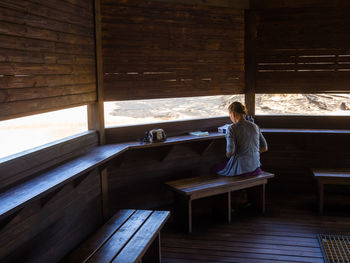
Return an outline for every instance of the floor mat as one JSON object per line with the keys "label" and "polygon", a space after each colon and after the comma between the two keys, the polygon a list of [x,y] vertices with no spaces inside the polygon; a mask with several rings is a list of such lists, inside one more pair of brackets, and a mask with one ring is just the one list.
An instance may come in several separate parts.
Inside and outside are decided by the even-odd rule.
{"label": "floor mat", "polygon": [[319,234],[318,238],[324,258],[325,262],[332,263],[350,263],[350,235],[335,235]]}

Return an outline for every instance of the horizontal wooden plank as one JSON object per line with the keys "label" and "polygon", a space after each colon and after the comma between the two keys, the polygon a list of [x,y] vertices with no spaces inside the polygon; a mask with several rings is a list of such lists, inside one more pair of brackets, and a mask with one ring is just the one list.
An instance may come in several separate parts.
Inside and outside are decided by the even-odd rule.
{"label": "horizontal wooden plank", "polygon": [[240,50],[243,50],[243,41],[241,40],[220,41],[215,39],[206,41],[194,42],[170,41],[172,40],[163,41],[159,43],[151,40],[145,40],[138,42],[130,42],[127,40],[120,39],[116,39],[115,41],[102,40],[103,49],[103,53],[105,53],[105,47],[107,50],[117,47],[123,50],[124,49],[128,50],[138,48],[151,49],[155,51],[160,50],[167,50],[171,49],[176,50],[181,54],[182,51],[188,51],[192,50],[200,51],[223,51],[240,52]]}
{"label": "horizontal wooden plank", "polygon": [[95,65],[76,65],[54,64],[46,64],[26,63],[4,62],[0,62],[0,72],[4,75],[33,75],[53,75],[58,74],[56,75],[79,74],[95,74]]}
{"label": "horizontal wooden plank", "polygon": [[138,231],[151,215],[153,211],[145,210],[138,210],[121,226],[120,231],[110,237],[107,242],[106,241],[100,249],[93,254],[89,260],[92,262],[111,262],[117,254],[121,253],[125,245],[127,245],[130,240]]}
{"label": "horizontal wooden plank", "polygon": [[157,50],[157,52],[151,49],[122,49],[124,50],[116,49],[105,49],[103,54],[104,58],[103,62],[106,64],[117,64],[116,59],[133,61],[137,60],[142,61],[165,61],[163,60],[172,61],[204,62],[221,61],[231,60],[232,63],[239,63],[239,61],[243,61],[244,56],[243,52],[217,51],[182,51],[182,56],[178,56],[178,51],[174,50]]}
{"label": "horizontal wooden plank", "polygon": [[332,71],[344,69],[350,69],[350,64],[338,64],[333,62],[329,63],[330,62],[326,62],[322,63],[309,63],[287,64],[270,64],[266,63],[257,67],[258,71],[290,71],[294,70],[303,71],[310,71],[325,70]]}
{"label": "horizontal wooden plank", "polygon": [[35,39],[31,39],[20,37],[4,35],[0,35],[0,48],[7,49],[17,50],[30,52],[32,51],[36,52],[49,53],[65,54],[72,55],[84,55],[91,56],[94,52],[94,45],[79,45],[64,43]]}
{"label": "horizontal wooden plank", "polygon": [[77,95],[73,95],[54,97],[47,98],[41,99],[36,99],[24,101],[17,101],[6,103],[0,104],[0,120],[4,120],[21,116],[25,116],[29,114],[41,113],[44,112],[66,108],[70,107],[83,105],[94,102],[96,99],[96,92],[86,93]]}
{"label": "horizontal wooden plank", "polygon": [[63,262],[82,262],[89,259],[92,255],[108,241],[115,232],[119,230],[122,225],[135,213],[135,210],[119,210],[113,217],[109,219],[107,223],[106,223],[100,228],[87,240],[71,253]]}
{"label": "horizontal wooden plank", "polygon": [[[225,12],[228,8],[233,9],[231,8],[241,9],[249,6],[249,2],[245,0],[237,0],[233,1],[227,0],[209,0],[205,2],[196,0],[187,1],[181,0],[153,0],[149,2],[145,3],[137,1],[129,1],[127,2],[119,1],[119,6],[124,6],[127,4],[128,6],[137,7],[144,5],[160,6],[165,5],[172,7],[176,7],[176,9],[186,8],[188,5],[194,8],[199,9],[209,9],[217,7],[221,12]],[[102,4],[106,6],[106,7],[110,5],[115,6],[115,1],[111,0],[105,0]]]}
{"label": "horizontal wooden plank", "polygon": [[216,194],[228,192],[232,190],[237,188],[242,189],[247,188],[251,186],[255,186],[259,181],[261,185],[262,184],[266,183],[266,179],[270,179],[274,177],[274,175],[270,173],[265,172],[262,174],[257,176],[251,177],[213,177],[199,177],[179,180],[165,183],[176,191],[184,195],[190,196],[212,196],[215,192]]}
{"label": "horizontal wooden plank", "polygon": [[0,21],[0,34],[12,36],[25,37],[23,38],[37,39],[64,43],[82,45],[94,45],[94,39],[90,36],[75,35],[71,34],[53,31],[50,30],[37,28],[25,25],[12,23],[5,21],[6,22]]}
{"label": "horizontal wooden plank", "polygon": [[170,212],[166,211],[154,211],[151,215],[137,232],[130,240],[118,255],[114,258],[112,262],[138,262],[146,252],[148,248],[159,234],[160,231],[163,227],[167,220],[170,216]]}
{"label": "horizontal wooden plank", "polygon": [[[215,77],[217,71],[219,80],[223,72],[235,72],[229,76],[229,78],[233,76],[236,78],[242,75],[243,64],[227,64],[223,63],[221,64],[213,62],[203,63],[204,62],[182,63],[172,63],[164,62],[159,65],[155,63],[140,63],[133,65],[134,64],[121,63],[114,65],[109,65],[107,66],[113,69],[105,72],[105,77],[111,79],[119,76],[112,76],[115,75],[122,74],[135,75],[139,73],[142,73],[147,75],[152,74],[164,74],[167,72],[179,73],[179,76],[186,74],[193,74],[192,77],[188,75],[188,79],[194,79],[198,78],[198,75],[206,74],[208,79],[210,76]],[[135,76],[130,76],[131,79]]]}
{"label": "horizontal wooden plank", "polygon": [[63,64],[50,64],[28,63],[24,63],[0,62],[0,68],[4,75],[52,75],[59,74],[57,75],[78,74],[95,74],[95,69],[94,65],[90,65],[82,64],[81,65],[75,64],[71,65]]}
{"label": "horizontal wooden plank", "polygon": [[286,262],[290,261],[299,262],[320,263],[324,262],[323,258],[312,258],[292,256],[261,254],[256,253],[256,254],[240,252],[236,252],[215,250],[208,253],[208,250],[202,249],[196,249],[182,248],[180,249],[164,248],[164,252],[165,256],[170,252],[178,252],[182,253],[187,260],[194,259],[203,260],[207,260],[216,261],[217,258],[219,258],[224,262],[275,262],[273,261],[280,262]]}
{"label": "horizontal wooden plank", "polygon": [[153,81],[157,83],[161,83],[163,81],[181,81],[181,79],[197,81],[203,80],[208,82],[212,81],[227,80],[234,79],[242,75],[237,72],[232,71],[230,72],[215,72],[215,74],[205,71],[196,72],[194,71],[180,71],[182,72],[177,71],[173,72],[169,71],[170,72],[148,72],[140,73],[136,72],[124,73],[121,72],[117,73],[106,74],[104,79],[113,79],[113,81],[143,81],[141,82]]}
{"label": "horizontal wooden plank", "polygon": [[260,93],[302,93],[325,92],[348,92],[348,89],[345,87],[350,80],[350,72],[345,71],[343,72],[337,71],[339,72],[258,72],[257,77],[256,91]]}
{"label": "horizontal wooden plank", "polygon": [[4,76],[0,77],[0,89],[28,88],[37,87],[51,87],[69,85],[75,84],[78,85],[82,85],[91,84],[96,82],[95,75],[89,74],[80,74],[78,75],[68,74],[66,75],[40,75],[8,76]]}
{"label": "horizontal wooden plank", "polygon": [[53,64],[64,64],[68,65],[72,64],[85,65],[94,65],[95,61],[95,57],[90,55],[71,55],[52,53],[35,52],[31,51],[31,52],[15,50],[7,49],[0,49],[1,54],[0,57],[0,62],[5,62],[26,63],[30,63]]}
{"label": "horizontal wooden plank", "polygon": [[345,7],[350,6],[349,2],[345,0],[332,1],[324,0],[287,0],[283,1],[273,0],[256,0],[251,3],[251,7],[254,8],[262,9],[279,8],[314,8],[315,6],[320,7]]}
{"label": "horizontal wooden plank", "polygon": [[[213,83],[206,81],[189,81],[185,80],[180,82],[171,83],[167,82],[157,84],[150,82],[151,83],[140,82],[138,85],[134,82],[118,83],[118,89],[115,89],[115,82],[110,82],[105,79],[105,88],[104,97],[105,101],[109,101],[131,99],[147,99],[162,98],[181,97],[202,96],[230,94],[240,94],[244,92],[243,80],[222,81]],[[131,98],[130,96],[130,89],[134,90]]]}
{"label": "horizontal wooden plank", "polygon": [[53,87],[41,87],[18,89],[0,89],[0,103],[7,103],[12,102],[29,100],[36,99],[41,99],[53,97],[74,95],[81,94],[90,93],[96,92],[96,86],[93,82],[92,84],[78,85],[57,86]]}

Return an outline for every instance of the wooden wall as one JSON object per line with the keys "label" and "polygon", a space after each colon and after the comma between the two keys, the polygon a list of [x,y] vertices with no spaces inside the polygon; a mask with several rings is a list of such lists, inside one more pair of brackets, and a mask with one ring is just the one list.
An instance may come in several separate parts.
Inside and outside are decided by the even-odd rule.
{"label": "wooden wall", "polygon": [[93,0],[62,1],[58,0],[50,0],[46,1],[36,0],[31,1],[27,0],[12,1],[8,0],[1,0],[0,5],[0,120],[79,105],[86,104],[96,100],[95,58],[94,19]]}
{"label": "wooden wall", "polygon": [[263,154],[261,159],[264,169],[275,173],[276,175],[269,186],[269,191],[285,193],[296,193],[300,192],[317,194],[317,184],[310,169],[315,168],[350,168],[350,153],[349,149],[350,141],[350,134],[314,133],[291,133],[264,133],[269,145],[269,151]]}
{"label": "wooden wall", "polygon": [[349,33],[350,21],[349,13],[350,6],[340,6],[324,7],[316,5],[312,7],[256,9],[256,16],[256,93],[302,93],[325,92],[349,92],[350,74],[350,37]]}
{"label": "wooden wall", "polygon": [[173,200],[173,196],[171,191],[165,187],[164,182],[177,179],[201,175],[209,174],[211,166],[225,159],[225,139],[219,139],[212,142],[208,141],[192,143],[187,143],[170,146],[130,150],[120,157],[108,168],[109,196],[110,210],[114,213],[117,209],[124,208],[147,208],[149,209],[171,204]]}
{"label": "wooden wall", "polygon": [[[172,192],[164,186],[164,182],[182,178],[208,174],[212,166],[225,160],[225,138],[214,141],[203,154],[202,150],[209,145],[209,142],[186,143],[173,146],[159,147],[133,150],[124,154],[108,168],[110,206],[111,212],[121,208],[133,207],[142,208],[155,208],[172,204],[173,200]],[[350,168],[350,155],[349,151],[350,139],[350,134],[323,133],[291,132],[265,132],[264,135],[268,141],[269,151],[261,155],[262,166],[264,170],[275,173],[275,178],[270,181],[267,188],[268,194],[274,192],[294,194],[303,193],[310,193],[316,196],[317,184],[311,172],[311,168]]]}
{"label": "wooden wall", "polygon": [[98,171],[94,171],[87,175],[81,175],[85,179],[77,185],[73,182],[67,184],[60,188],[56,191],[45,196],[41,199],[33,201],[17,213],[11,216],[4,222],[0,222],[0,262],[57,262],[73,248],[76,246],[97,228],[102,221],[101,203],[100,180]]}
{"label": "wooden wall", "polygon": [[164,1],[142,1],[130,0],[126,1],[104,0],[101,7],[102,19],[102,42],[104,81],[104,101],[192,96],[243,93],[244,83],[244,10],[224,7],[218,7],[203,5],[188,5],[177,3],[168,3]]}
{"label": "wooden wall", "polygon": [[[85,174],[55,190],[29,202],[24,208],[0,220],[0,262],[57,262],[74,247],[89,235],[102,222],[101,191],[100,172],[96,169],[88,174]],[[48,146],[26,152],[26,154],[10,157],[1,161],[0,165],[0,193],[4,192],[9,188],[21,183],[47,170],[87,152],[97,146],[98,138],[97,133],[92,131],[73,137],[69,140],[53,143]]]}
{"label": "wooden wall", "polygon": [[[0,0],[0,121],[33,114],[96,102],[96,72],[94,0]],[[96,169],[88,174],[83,175],[51,192],[29,202],[21,209],[0,220],[0,262],[57,262],[74,247],[89,235],[102,221],[100,172]],[[56,166],[87,152],[98,144],[98,137],[96,131],[89,131],[82,134],[19,154],[2,159],[0,165],[0,189],[1,193]]]}

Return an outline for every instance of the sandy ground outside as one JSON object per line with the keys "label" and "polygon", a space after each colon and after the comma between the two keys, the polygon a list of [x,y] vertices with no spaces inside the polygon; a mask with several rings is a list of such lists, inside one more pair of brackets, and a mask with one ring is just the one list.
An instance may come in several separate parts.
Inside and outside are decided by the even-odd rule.
{"label": "sandy ground outside", "polygon": [[[105,103],[105,119],[106,127],[131,125],[145,123],[152,123],[175,120],[183,120],[203,118],[223,116],[227,116],[227,106],[233,101],[238,100],[244,102],[244,95],[233,95],[231,96],[216,96],[181,98],[135,101],[109,102]],[[87,130],[87,111],[86,106],[75,108],[0,122],[0,158],[24,151],[36,147],[82,132]],[[256,95],[256,115],[346,115],[350,116],[350,94],[277,94],[273,95],[261,94]]]}

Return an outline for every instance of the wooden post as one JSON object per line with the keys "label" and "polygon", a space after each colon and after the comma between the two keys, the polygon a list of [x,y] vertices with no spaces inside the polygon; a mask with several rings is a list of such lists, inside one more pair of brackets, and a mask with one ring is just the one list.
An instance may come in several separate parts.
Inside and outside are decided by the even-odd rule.
{"label": "wooden post", "polygon": [[253,10],[245,10],[245,103],[247,107],[249,115],[255,116],[255,103],[256,81],[256,38],[256,12]]}
{"label": "wooden post", "polygon": [[[94,130],[98,131],[99,137],[99,144],[101,145],[105,144],[104,110],[103,89],[103,72],[102,51],[101,28],[101,19],[100,0],[95,0],[94,3],[95,13],[95,43],[96,65],[96,82],[97,102],[88,105],[88,126],[89,130]],[[102,213],[104,218],[108,218],[108,184],[107,169],[100,170],[101,195],[102,201]]]}
{"label": "wooden post", "polygon": [[96,82],[97,102],[88,105],[88,126],[89,130],[97,130],[99,134],[99,142],[101,146],[105,143],[104,128],[104,112],[103,89],[103,75],[102,52],[101,27],[101,21],[100,0],[95,0],[95,38],[96,70]]}

